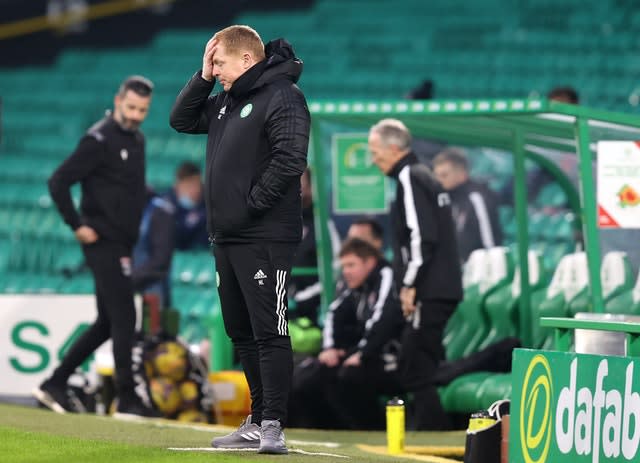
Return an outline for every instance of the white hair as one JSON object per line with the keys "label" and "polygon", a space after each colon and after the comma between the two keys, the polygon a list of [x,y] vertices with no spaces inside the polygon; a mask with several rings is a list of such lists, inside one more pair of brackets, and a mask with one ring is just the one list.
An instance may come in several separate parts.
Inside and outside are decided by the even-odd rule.
{"label": "white hair", "polygon": [[398,146],[402,150],[406,150],[410,149],[411,141],[411,135],[408,129],[403,122],[397,119],[388,118],[381,120],[373,126],[371,127],[370,132],[378,133],[382,142],[385,146],[394,145]]}

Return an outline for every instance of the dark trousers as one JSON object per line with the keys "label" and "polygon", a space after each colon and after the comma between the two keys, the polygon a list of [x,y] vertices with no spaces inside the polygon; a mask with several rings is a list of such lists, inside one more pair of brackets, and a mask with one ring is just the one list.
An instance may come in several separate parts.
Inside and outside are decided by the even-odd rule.
{"label": "dark trousers", "polygon": [[379,400],[379,395],[397,393],[401,388],[395,371],[385,371],[382,362],[375,361],[363,362],[359,367],[347,366],[339,366],[330,368],[319,362],[317,358],[308,358],[297,365],[294,371],[293,387],[290,406],[292,426],[310,428],[368,430],[385,429],[385,406]]}
{"label": "dark trousers", "polygon": [[414,395],[413,426],[416,430],[440,430],[449,428],[449,418],[442,407],[435,382],[435,373],[445,354],[442,343],[444,328],[449,317],[457,305],[455,301],[420,300],[412,320],[408,321],[402,335],[402,343],[400,363],[400,371],[401,379],[406,390]]}
{"label": "dark trousers", "polygon": [[131,278],[130,250],[125,246],[115,243],[99,241],[93,244],[83,246],[83,251],[87,263],[94,277],[98,316],[93,323],[73,344],[52,376],[54,382],[65,383],[71,374],[107,339],[112,338],[115,367],[116,386],[121,401],[134,400],[134,382],[132,374],[132,349],[134,338],[136,315],[133,297],[133,290]]}
{"label": "dark trousers", "polygon": [[278,420],[285,426],[287,415],[287,406],[293,367],[293,358],[288,329],[287,308],[287,291],[293,259],[297,244],[291,243],[259,242],[251,243],[217,244],[214,250],[219,281],[218,289],[226,332],[231,339],[242,366],[249,385],[252,402],[252,422],[259,424],[261,420]]}

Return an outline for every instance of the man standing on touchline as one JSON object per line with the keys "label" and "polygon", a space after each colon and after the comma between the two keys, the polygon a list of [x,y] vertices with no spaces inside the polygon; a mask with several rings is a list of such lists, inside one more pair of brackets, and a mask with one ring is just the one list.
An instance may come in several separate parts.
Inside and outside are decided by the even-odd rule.
{"label": "man standing on touchline", "polygon": [[[32,392],[40,402],[58,413],[71,411],[67,389],[67,380],[77,367],[107,339],[112,338],[118,401],[115,417],[157,416],[156,412],[144,404],[136,393],[132,368],[132,354],[136,317],[133,294],[131,253],[138,237],[141,218],[146,202],[145,175],[145,140],[139,128],[148,113],[153,85],[147,78],[132,75],[122,83],[114,100],[114,111],[92,126],[80,141],[76,149],[49,178],[50,194],[64,220],[70,227],[81,245],[88,266],[94,277],[98,316],[96,320],[69,349],[51,377]],[[81,183],[82,199],[79,213],[73,205],[70,189],[74,183]]]}
{"label": "man standing on touchline", "polygon": [[[292,46],[282,39],[272,41],[265,47],[258,33],[248,26],[231,26],[216,33],[205,47],[202,69],[195,74],[180,93],[171,112],[170,125],[179,132],[208,135],[204,193],[207,210],[207,225],[213,241],[219,292],[225,327],[238,354],[249,385],[252,401],[251,414],[237,431],[212,441],[214,447],[237,448],[258,447],[260,453],[288,453],[283,432],[293,367],[292,352],[287,323],[287,290],[294,253],[301,238],[302,224],[300,177],[306,167],[310,122],[310,117],[305,98],[296,83],[302,71],[302,62],[296,58]],[[224,90],[211,96],[215,78]]]}
{"label": "man standing on touchline", "polygon": [[414,395],[415,423],[416,430],[435,430],[447,428],[448,417],[443,410],[433,378],[437,366],[444,357],[442,342],[443,332],[447,321],[462,298],[461,274],[449,194],[443,190],[427,166],[419,163],[417,158],[411,151],[411,135],[406,126],[398,119],[383,119],[370,129],[368,142],[373,161],[383,173],[397,180],[396,198],[392,205],[391,214],[393,229],[394,261],[394,273],[400,292],[402,310],[408,321],[403,332],[400,365],[400,374],[404,387]]}

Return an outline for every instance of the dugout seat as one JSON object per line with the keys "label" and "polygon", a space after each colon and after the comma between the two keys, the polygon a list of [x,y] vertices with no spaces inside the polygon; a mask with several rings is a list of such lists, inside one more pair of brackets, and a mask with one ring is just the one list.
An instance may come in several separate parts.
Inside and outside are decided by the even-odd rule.
{"label": "dugout seat", "polygon": [[640,272],[633,288],[616,291],[614,295],[609,296],[605,302],[605,308],[606,312],[616,314],[621,314],[636,315],[640,314]]}
{"label": "dugout seat", "polygon": [[633,279],[631,265],[625,252],[615,251],[605,254],[602,264],[601,270],[602,292],[605,303],[623,293],[633,289]]}
{"label": "dugout seat", "polygon": [[[484,307],[488,317],[490,329],[478,350],[481,350],[502,339],[509,337],[518,337],[519,333],[519,317],[518,306],[520,298],[520,270],[518,267],[515,272],[513,280],[511,284],[498,289],[487,296]],[[543,266],[542,256],[534,251],[528,251],[528,258],[529,280],[530,287],[532,292],[542,287],[546,281],[546,273]]]}
{"label": "dugout seat", "polygon": [[486,250],[477,250],[472,252],[464,272],[466,288],[463,301],[459,304],[447,327],[444,342],[447,360],[451,360],[463,357],[477,350],[489,330],[484,307],[485,301],[488,296],[502,287],[509,284],[513,276],[513,260],[507,247],[497,247]]}
{"label": "dugout seat", "polygon": [[[446,410],[452,412],[466,412],[486,408],[496,400],[509,397],[511,392],[511,383],[510,374],[498,374],[487,372],[474,372],[459,377],[440,390],[441,399]],[[490,329],[485,340],[477,350],[481,350],[498,341],[509,336],[518,336],[518,330],[517,309],[520,296],[520,270],[516,269],[513,281],[508,285],[502,287],[487,296],[485,303],[485,308],[488,315]],[[540,254],[530,250],[528,254],[529,264],[529,280],[533,290],[544,285],[546,278]]]}
{"label": "dugout seat", "polygon": [[[540,291],[545,295],[536,294],[536,301],[531,303],[532,315],[532,320],[537,320],[541,317],[564,317],[569,315],[571,304],[579,307],[579,302],[588,289],[588,276],[586,254],[582,252],[565,255],[558,264],[548,288]],[[533,348],[552,349],[554,344],[552,329],[542,328],[534,322]]]}

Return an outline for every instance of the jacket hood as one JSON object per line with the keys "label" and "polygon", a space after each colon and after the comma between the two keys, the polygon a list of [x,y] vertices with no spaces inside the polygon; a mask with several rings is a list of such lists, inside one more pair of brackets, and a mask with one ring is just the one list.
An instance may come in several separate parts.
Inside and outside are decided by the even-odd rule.
{"label": "jacket hood", "polygon": [[266,58],[252,67],[235,82],[229,92],[233,96],[237,97],[275,81],[284,78],[288,79],[295,83],[298,81],[303,69],[303,62],[295,56],[294,50],[291,44],[284,39],[280,38],[267,43],[265,47],[265,54]]}

